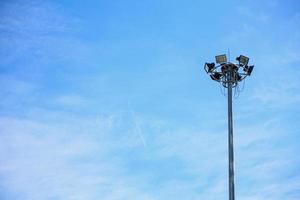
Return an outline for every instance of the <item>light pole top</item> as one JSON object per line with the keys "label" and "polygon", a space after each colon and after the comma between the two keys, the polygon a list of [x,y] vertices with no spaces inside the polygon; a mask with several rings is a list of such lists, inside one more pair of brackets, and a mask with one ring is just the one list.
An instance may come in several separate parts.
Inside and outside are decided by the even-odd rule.
{"label": "light pole top", "polygon": [[204,68],[207,73],[212,79],[212,80],[216,81],[220,83],[225,87],[228,87],[228,83],[231,82],[233,87],[237,86],[239,82],[243,80],[248,76],[250,76],[253,70],[254,66],[250,66],[248,65],[249,61],[249,58],[245,56],[241,55],[235,59],[238,61],[237,63],[227,62],[227,58],[225,54],[223,54],[215,57],[216,61],[216,65],[214,62],[210,63],[205,63]]}

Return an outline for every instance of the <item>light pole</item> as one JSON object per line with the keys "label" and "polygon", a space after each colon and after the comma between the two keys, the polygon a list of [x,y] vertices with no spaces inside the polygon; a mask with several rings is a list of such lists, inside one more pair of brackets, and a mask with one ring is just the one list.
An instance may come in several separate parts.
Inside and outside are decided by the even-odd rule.
{"label": "light pole", "polygon": [[225,54],[221,55],[215,56],[217,65],[214,63],[205,63],[204,69],[210,76],[213,80],[219,82],[223,87],[227,88],[228,102],[228,166],[229,174],[228,172],[229,178],[229,200],[235,200],[235,195],[234,172],[234,153],[233,132],[233,125],[232,102],[232,89],[238,85],[238,83],[246,78],[246,76],[250,76],[254,67],[255,66],[248,66],[249,58],[245,56],[241,55],[235,59],[239,62],[235,63],[228,62]]}

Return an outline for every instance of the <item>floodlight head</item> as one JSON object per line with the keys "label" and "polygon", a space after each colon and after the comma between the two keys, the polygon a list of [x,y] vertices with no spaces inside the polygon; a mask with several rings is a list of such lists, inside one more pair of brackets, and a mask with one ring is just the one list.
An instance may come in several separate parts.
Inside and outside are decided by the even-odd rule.
{"label": "floodlight head", "polygon": [[245,73],[246,72],[248,76],[250,76],[253,70],[254,66],[253,65],[251,66],[245,66],[244,69]]}
{"label": "floodlight head", "polygon": [[226,54],[222,54],[222,55],[215,56],[216,62],[216,63],[220,64],[228,62],[227,61],[227,59]]}
{"label": "floodlight head", "polygon": [[225,73],[227,72],[228,68],[228,66],[227,65],[223,65],[221,68],[222,73],[226,74]]}
{"label": "floodlight head", "polygon": [[237,81],[241,81],[242,80],[242,76],[239,74],[237,74],[237,78],[236,76]]}
{"label": "floodlight head", "polygon": [[241,55],[235,59],[240,62],[238,63],[243,66],[247,66],[249,61],[249,58],[245,56]]}
{"label": "floodlight head", "polygon": [[222,74],[218,72],[214,72],[214,73],[210,75],[211,78],[216,81],[220,81],[222,76]]}
{"label": "floodlight head", "polygon": [[209,73],[211,73],[213,70],[215,66],[215,63],[205,63],[205,67],[204,67],[206,72]]}
{"label": "floodlight head", "polygon": [[249,65],[247,72],[248,75],[250,76],[253,70],[254,66],[254,65],[250,66]]}

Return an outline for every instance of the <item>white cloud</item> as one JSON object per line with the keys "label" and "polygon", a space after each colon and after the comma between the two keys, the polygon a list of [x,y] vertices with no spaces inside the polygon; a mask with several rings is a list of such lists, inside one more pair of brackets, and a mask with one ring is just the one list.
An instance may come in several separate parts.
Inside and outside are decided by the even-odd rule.
{"label": "white cloud", "polygon": [[[0,173],[2,178],[1,185],[14,194],[20,194],[20,199],[47,199],[51,198],[68,199],[121,199],[128,198],[151,199],[150,196],[138,189],[138,185],[133,185],[132,183],[123,172],[124,170],[120,158],[112,156],[121,148],[122,143],[115,143],[110,135],[111,119],[110,117],[101,122],[99,118],[91,124],[89,119],[80,119],[69,118],[68,124],[62,115],[58,115],[60,119],[54,119],[47,122],[36,121],[32,119],[0,118],[1,134],[1,163]],[[47,111],[42,114],[47,115]]]}
{"label": "white cloud", "polygon": [[[142,118],[136,113],[134,117],[129,112],[118,115],[78,117],[64,112],[40,110],[27,115],[27,118],[1,118],[0,123],[1,128],[0,141],[1,155],[0,153],[2,183],[8,191],[22,195],[19,199],[41,199],[55,197],[61,199],[104,199],[109,200],[129,198],[150,200],[151,199],[163,199],[171,196],[174,199],[188,198],[193,199],[203,198],[208,199],[222,198],[227,196],[227,137],[226,128],[220,132],[195,130],[188,127],[171,131],[166,123],[158,122],[152,119]],[[238,195],[242,198],[249,195],[261,199],[267,195],[272,195],[272,191],[265,188],[271,184],[268,180],[272,180],[272,184],[277,184],[285,182],[289,185],[283,192],[278,192],[278,196],[296,191],[295,187],[288,180],[279,178],[283,177],[282,170],[291,168],[298,159],[288,161],[284,158],[294,150],[283,151],[273,146],[286,135],[280,131],[281,126],[274,120],[262,125],[258,124],[254,127],[243,129],[238,128],[236,140],[237,184],[239,191]],[[137,162],[150,164],[145,161],[161,165],[161,171],[152,171],[146,168],[131,174],[127,164]],[[164,178],[154,184],[151,177],[163,176],[165,160],[176,168],[177,163],[181,163],[176,170],[176,176]],[[141,131],[151,124],[152,130],[148,128],[142,134],[150,140],[145,147],[136,132],[134,121],[138,118]],[[251,181],[258,184],[245,192],[247,186],[240,183],[241,179]],[[256,194],[257,187],[263,187],[264,195]],[[131,154],[132,150],[141,152],[142,158]],[[262,146],[267,143],[274,144]],[[270,179],[268,175],[275,178]]]}

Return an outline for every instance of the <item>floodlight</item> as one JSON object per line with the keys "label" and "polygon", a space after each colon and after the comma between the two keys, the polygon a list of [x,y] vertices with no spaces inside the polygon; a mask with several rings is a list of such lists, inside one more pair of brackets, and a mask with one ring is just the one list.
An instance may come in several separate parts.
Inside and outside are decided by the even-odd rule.
{"label": "floodlight", "polygon": [[215,63],[205,63],[205,71],[208,73],[212,72],[215,66]]}
{"label": "floodlight", "polygon": [[218,72],[216,72],[210,75],[210,76],[213,80],[217,81],[221,81],[220,80],[222,76],[222,74]]}
{"label": "floodlight", "polygon": [[242,76],[239,74],[237,74],[237,78],[236,76],[237,81],[241,81],[242,80]]}
{"label": "floodlight", "polygon": [[246,75],[250,76],[253,70],[254,66],[255,65],[250,65],[252,66],[245,66],[244,71],[248,74]]}
{"label": "floodlight", "polygon": [[240,62],[238,63],[243,66],[246,66],[248,63],[249,62],[249,58],[245,56],[241,55],[235,59]]}
{"label": "floodlight", "polygon": [[222,54],[222,55],[215,56],[216,62],[216,63],[220,64],[228,62],[227,61],[227,59],[226,54]]}

